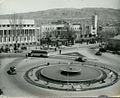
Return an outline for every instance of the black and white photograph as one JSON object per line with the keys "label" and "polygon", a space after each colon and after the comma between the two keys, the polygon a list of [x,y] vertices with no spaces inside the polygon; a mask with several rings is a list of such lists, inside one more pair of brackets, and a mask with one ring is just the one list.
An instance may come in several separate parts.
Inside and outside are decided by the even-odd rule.
{"label": "black and white photograph", "polygon": [[110,98],[112,97],[116,98],[120,98],[120,0],[0,0],[0,98],[81,98],[85,97],[86,98]]}

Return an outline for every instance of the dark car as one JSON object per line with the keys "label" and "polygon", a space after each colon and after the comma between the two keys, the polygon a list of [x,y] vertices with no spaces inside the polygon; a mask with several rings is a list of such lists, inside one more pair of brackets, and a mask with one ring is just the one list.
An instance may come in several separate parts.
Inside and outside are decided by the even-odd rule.
{"label": "dark car", "polygon": [[12,68],[11,66],[7,72],[9,75],[15,75],[16,73],[16,67],[12,66]]}
{"label": "dark car", "polygon": [[95,55],[100,56],[103,54],[99,51],[98,50],[95,54]]}
{"label": "dark car", "polygon": [[106,52],[106,49],[104,48],[99,48],[99,51],[102,52]]}
{"label": "dark car", "polygon": [[75,61],[84,62],[88,60],[84,57],[79,57],[75,59]]}
{"label": "dark car", "polygon": [[27,47],[23,46],[22,48],[21,46],[21,50],[27,50]]}

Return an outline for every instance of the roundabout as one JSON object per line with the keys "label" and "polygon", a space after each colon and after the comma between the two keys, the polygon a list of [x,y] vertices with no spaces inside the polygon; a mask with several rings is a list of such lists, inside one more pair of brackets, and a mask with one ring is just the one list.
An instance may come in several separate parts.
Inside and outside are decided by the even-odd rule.
{"label": "roundabout", "polygon": [[[57,96],[55,97],[65,96],[70,97],[68,96],[78,97],[83,96],[81,97],[92,96],[97,96],[102,95],[115,96],[120,94],[119,91],[119,83],[120,85],[119,78],[119,73],[116,66],[119,66],[119,59],[116,63],[110,59],[108,63],[106,63],[107,59],[103,56],[103,57],[89,56],[91,55],[87,53],[89,52],[83,52],[88,50],[82,50],[80,48],[78,52],[73,52],[66,50],[66,55],[52,55],[48,58],[44,58],[30,57],[27,58],[23,56],[24,57],[20,57],[12,58],[11,56],[11,60],[8,58],[3,59],[2,63],[2,67],[1,82],[4,94],[8,96],[38,96],[42,97],[49,96]],[[76,59],[78,55],[79,57],[80,52],[85,55],[84,56],[88,57],[88,58],[86,62],[81,62],[75,61],[75,57]],[[15,66],[17,74],[15,75],[9,75],[8,76],[7,71],[11,66]],[[78,50],[74,50],[72,51],[76,51]],[[104,60],[100,59],[103,58]],[[7,85],[5,84],[8,83]]]}
{"label": "roundabout", "polygon": [[[94,64],[94,62],[90,62],[90,64],[87,62],[83,64],[81,63],[75,62],[72,64],[70,64],[62,62],[63,63],[50,63],[50,65],[43,64],[39,66],[34,67],[30,69],[25,73],[24,78],[27,82],[35,86],[41,87],[44,88],[57,90],[72,91],[82,91],[93,90],[103,88],[110,86],[114,84],[118,81],[118,74],[114,71],[109,68],[106,67],[98,63]],[[112,77],[109,75],[112,71]]]}

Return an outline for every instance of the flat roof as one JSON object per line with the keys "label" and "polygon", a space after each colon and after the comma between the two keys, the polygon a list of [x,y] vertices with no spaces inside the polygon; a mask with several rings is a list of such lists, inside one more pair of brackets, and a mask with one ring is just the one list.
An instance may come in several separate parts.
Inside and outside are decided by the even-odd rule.
{"label": "flat roof", "polygon": [[[35,23],[34,20],[30,19],[22,19],[22,21],[17,19],[15,23],[18,24],[21,22],[23,23],[21,24],[34,24]],[[4,25],[7,24],[11,24],[9,23],[13,20],[11,19],[0,19],[0,23],[1,25],[4,24]]]}

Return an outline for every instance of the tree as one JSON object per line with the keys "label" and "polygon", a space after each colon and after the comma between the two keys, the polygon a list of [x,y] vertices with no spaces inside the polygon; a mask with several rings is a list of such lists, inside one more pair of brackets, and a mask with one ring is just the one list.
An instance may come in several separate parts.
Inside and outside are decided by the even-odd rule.
{"label": "tree", "polygon": [[[23,18],[20,16],[16,16],[18,15],[15,14],[11,15],[11,16],[9,20],[11,28],[11,32],[12,34],[11,33],[13,41],[15,41],[14,48],[16,50],[19,48],[17,44],[18,44],[18,40],[20,40],[21,43],[21,39],[18,39],[21,37],[22,33],[23,25],[22,24]],[[19,46],[20,46],[20,45],[19,44]]]}
{"label": "tree", "polygon": [[71,29],[69,24],[68,24],[66,25],[65,26],[66,33],[65,31],[64,35],[67,40],[68,40],[68,44],[72,43],[70,44],[74,45],[74,41],[76,36],[75,35],[75,31],[72,29]]}

